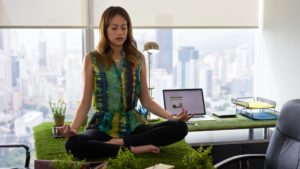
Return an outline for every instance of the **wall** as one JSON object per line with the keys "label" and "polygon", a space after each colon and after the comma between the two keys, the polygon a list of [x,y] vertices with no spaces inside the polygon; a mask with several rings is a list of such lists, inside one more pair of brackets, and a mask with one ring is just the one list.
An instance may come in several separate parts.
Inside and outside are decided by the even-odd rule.
{"label": "wall", "polygon": [[290,99],[296,98],[300,98],[300,21],[300,12],[299,8],[300,4],[300,0],[264,0],[263,25],[261,31],[262,43],[260,55],[256,55],[255,63],[257,66],[255,70],[256,77],[254,81],[255,95],[258,96],[274,99],[278,103],[277,107],[280,111],[281,105]]}

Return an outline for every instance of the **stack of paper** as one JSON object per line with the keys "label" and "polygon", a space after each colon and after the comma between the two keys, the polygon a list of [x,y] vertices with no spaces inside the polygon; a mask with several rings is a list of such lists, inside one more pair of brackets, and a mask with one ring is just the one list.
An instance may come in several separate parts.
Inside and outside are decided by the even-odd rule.
{"label": "stack of paper", "polygon": [[174,169],[175,167],[174,166],[160,163],[158,164],[154,164],[156,165],[146,168],[147,169]]}

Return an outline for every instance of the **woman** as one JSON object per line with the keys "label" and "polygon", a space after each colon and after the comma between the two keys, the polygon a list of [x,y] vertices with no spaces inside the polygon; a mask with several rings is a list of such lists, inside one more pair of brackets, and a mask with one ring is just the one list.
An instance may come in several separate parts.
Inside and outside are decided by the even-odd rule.
{"label": "woman", "polygon": [[[187,133],[187,127],[185,123],[188,117],[187,112],[184,108],[181,112],[174,116],[162,108],[152,100],[148,93],[148,89],[146,77],[146,69],[145,58],[137,49],[136,44],[132,34],[132,26],[130,18],[127,12],[122,7],[108,7],[103,14],[99,26],[101,37],[97,47],[95,51],[88,54],[84,57],[83,76],[83,95],[75,116],[71,125],[65,125],[61,131],[68,139],[65,144],[66,150],[78,158],[98,158],[112,156],[116,155],[120,148],[128,148],[133,154],[146,153],[160,153],[159,146],[167,145],[183,139]],[[145,108],[159,116],[168,120],[160,123],[152,124],[145,124],[143,119],[135,109],[137,104],[138,99]],[[86,118],[92,102],[94,113],[90,121],[86,130],[80,134],[75,133]]]}

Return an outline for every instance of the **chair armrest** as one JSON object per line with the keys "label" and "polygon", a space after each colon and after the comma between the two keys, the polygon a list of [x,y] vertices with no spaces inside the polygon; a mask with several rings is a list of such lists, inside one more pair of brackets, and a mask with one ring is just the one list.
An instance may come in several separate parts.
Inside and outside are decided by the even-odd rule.
{"label": "chair armrest", "polygon": [[30,158],[30,154],[29,147],[27,145],[23,144],[9,144],[7,145],[0,145],[0,148],[24,148],[26,152],[26,156],[25,163],[24,167],[27,168],[29,168]]}
{"label": "chair armrest", "polygon": [[224,165],[238,160],[247,159],[265,159],[265,154],[242,154],[244,155],[239,155],[228,158],[214,165],[214,166],[216,169]]}

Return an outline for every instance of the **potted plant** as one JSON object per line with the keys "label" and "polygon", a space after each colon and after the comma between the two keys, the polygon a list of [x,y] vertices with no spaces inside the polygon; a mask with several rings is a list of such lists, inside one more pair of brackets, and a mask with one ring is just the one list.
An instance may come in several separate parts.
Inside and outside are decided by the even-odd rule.
{"label": "potted plant", "polygon": [[64,124],[65,114],[66,110],[66,106],[65,102],[61,99],[60,99],[56,102],[49,101],[49,105],[53,115],[55,126],[63,126]]}
{"label": "potted plant", "polygon": [[212,158],[210,154],[211,152],[212,147],[211,146],[205,149],[202,146],[190,153],[185,155],[183,158],[183,163],[186,169],[214,169],[214,167],[212,163]]}

